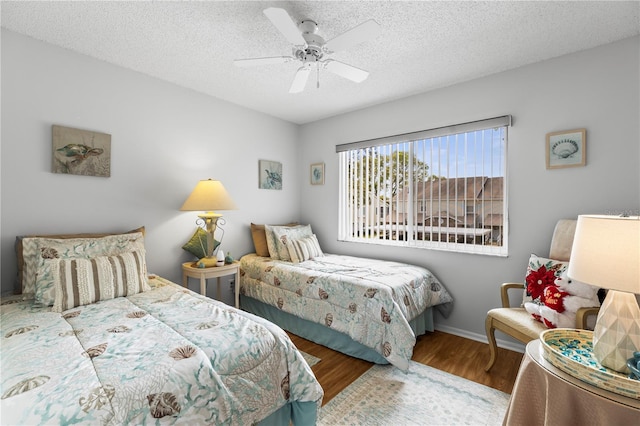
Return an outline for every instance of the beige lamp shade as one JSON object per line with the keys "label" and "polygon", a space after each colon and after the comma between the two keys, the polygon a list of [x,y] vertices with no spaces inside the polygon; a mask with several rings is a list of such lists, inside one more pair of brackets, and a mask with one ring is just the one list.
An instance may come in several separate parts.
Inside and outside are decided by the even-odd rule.
{"label": "beige lamp shade", "polygon": [[215,210],[233,210],[237,208],[221,182],[216,180],[209,179],[200,181],[180,209],[182,211],[204,211],[211,212]]}
{"label": "beige lamp shade", "polygon": [[[236,209],[236,206],[220,181],[209,179],[200,181],[194,189],[183,205],[180,210],[185,211],[198,211],[205,212],[198,215],[204,222],[207,235],[207,249],[206,256],[198,261],[198,267],[207,267],[216,266],[217,260],[214,255],[215,235],[219,220],[222,215],[213,211],[216,210],[231,210]],[[218,251],[222,250],[218,247]]]}
{"label": "beige lamp shade", "polygon": [[640,216],[628,217],[597,215],[579,215],[567,275],[572,279],[598,287],[640,294]]}

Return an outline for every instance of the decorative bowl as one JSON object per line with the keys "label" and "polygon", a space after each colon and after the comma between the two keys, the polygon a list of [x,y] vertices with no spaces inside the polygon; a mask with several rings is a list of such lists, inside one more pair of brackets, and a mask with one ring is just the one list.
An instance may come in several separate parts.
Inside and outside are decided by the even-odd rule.
{"label": "decorative bowl", "polygon": [[629,368],[630,372],[629,377],[638,380],[640,380],[640,351],[637,351],[633,353],[634,357],[629,359],[627,362],[627,367]]}
{"label": "decorative bowl", "polygon": [[560,328],[547,330],[541,333],[540,338],[542,345],[544,358],[560,370],[576,378],[599,388],[624,396],[640,400],[640,380],[631,379],[626,375],[602,366],[593,356],[592,347],[593,332],[587,330],[569,329]]}

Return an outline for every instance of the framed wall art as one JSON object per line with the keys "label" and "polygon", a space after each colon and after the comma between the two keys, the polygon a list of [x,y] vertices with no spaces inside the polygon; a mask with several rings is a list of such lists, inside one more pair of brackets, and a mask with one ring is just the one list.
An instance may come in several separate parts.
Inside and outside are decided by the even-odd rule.
{"label": "framed wall art", "polygon": [[111,135],[103,133],[53,125],[52,130],[52,146],[53,150],[52,161],[52,173],[58,173],[91,176],[110,177]]}
{"label": "framed wall art", "polygon": [[586,129],[571,130],[548,133],[546,136],[546,144],[545,148],[546,158],[546,169],[583,166],[586,164]]}
{"label": "framed wall art", "polygon": [[324,167],[324,163],[315,163],[310,165],[310,183],[313,185],[324,185],[325,174]]}
{"label": "framed wall art", "polygon": [[263,189],[267,189],[282,190],[282,163],[274,161],[264,160],[259,160],[259,188]]}

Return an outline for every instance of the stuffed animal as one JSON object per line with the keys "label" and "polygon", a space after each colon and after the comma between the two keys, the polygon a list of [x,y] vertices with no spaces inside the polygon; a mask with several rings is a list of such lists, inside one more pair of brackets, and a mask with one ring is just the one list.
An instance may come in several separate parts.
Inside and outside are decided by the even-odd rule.
{"label": "stuffed animal", "polygon": [[598,289],[594,287],[568,278],[565,271],[553,283],[545,286],[540,299],[541,304],[533,302],[528,302],[524,304],[525,309],[537,320],[543,323],[549,328],[575,328],[576,312],[583,307],[596,307],[600,305],[597,293]]}

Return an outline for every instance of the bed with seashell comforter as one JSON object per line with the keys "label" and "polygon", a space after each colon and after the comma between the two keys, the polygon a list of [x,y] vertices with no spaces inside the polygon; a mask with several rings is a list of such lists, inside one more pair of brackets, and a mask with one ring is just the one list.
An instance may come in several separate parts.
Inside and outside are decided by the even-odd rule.
{"label": "bed with seashell comforter", "polygon": [[453,300],[447,290],[429,270],[409,264],[333,254],[326,254],[297,263],[251,254],[241,257],[241,305],[243,309],[261,316],[300,336],[356,357],[378,363],[390,363],[404,370],[408,368],[417,336],[433,329],[433,308],[437,309],[446,317],[450,312]]}
{"label": "bed with seashell comforter", "polygon": [[1,312],[2,342],[2,379],[1,424],[156,424],[157,420],[164,424],[253,424],[268,417],[281,407],[298,416],[293,418],[294,424],[313,424],[323,393],[308,365],[283,331],[267,321],[192,292],[160,278],[150,279],[151,290],[70,309],[61,314],[14,296],[2,301]]}
{"label": "bed with seashell comforter", "polygon": [[[142,233],[130,233],[99,238],[43,239],[21,241],[19,262],[24,263],[21,273],[23,294],[0,299],[0,360],[1,376],[0,423],[5,425],[50,424],[101,424],[105,425],[146,424],[250,425],[315,424],[324,392],[309,367],[284,331],[268,321],[193,292],[160,277],[147,278]],[[35,278],[35,283],[28,283],[28,277]]]}

